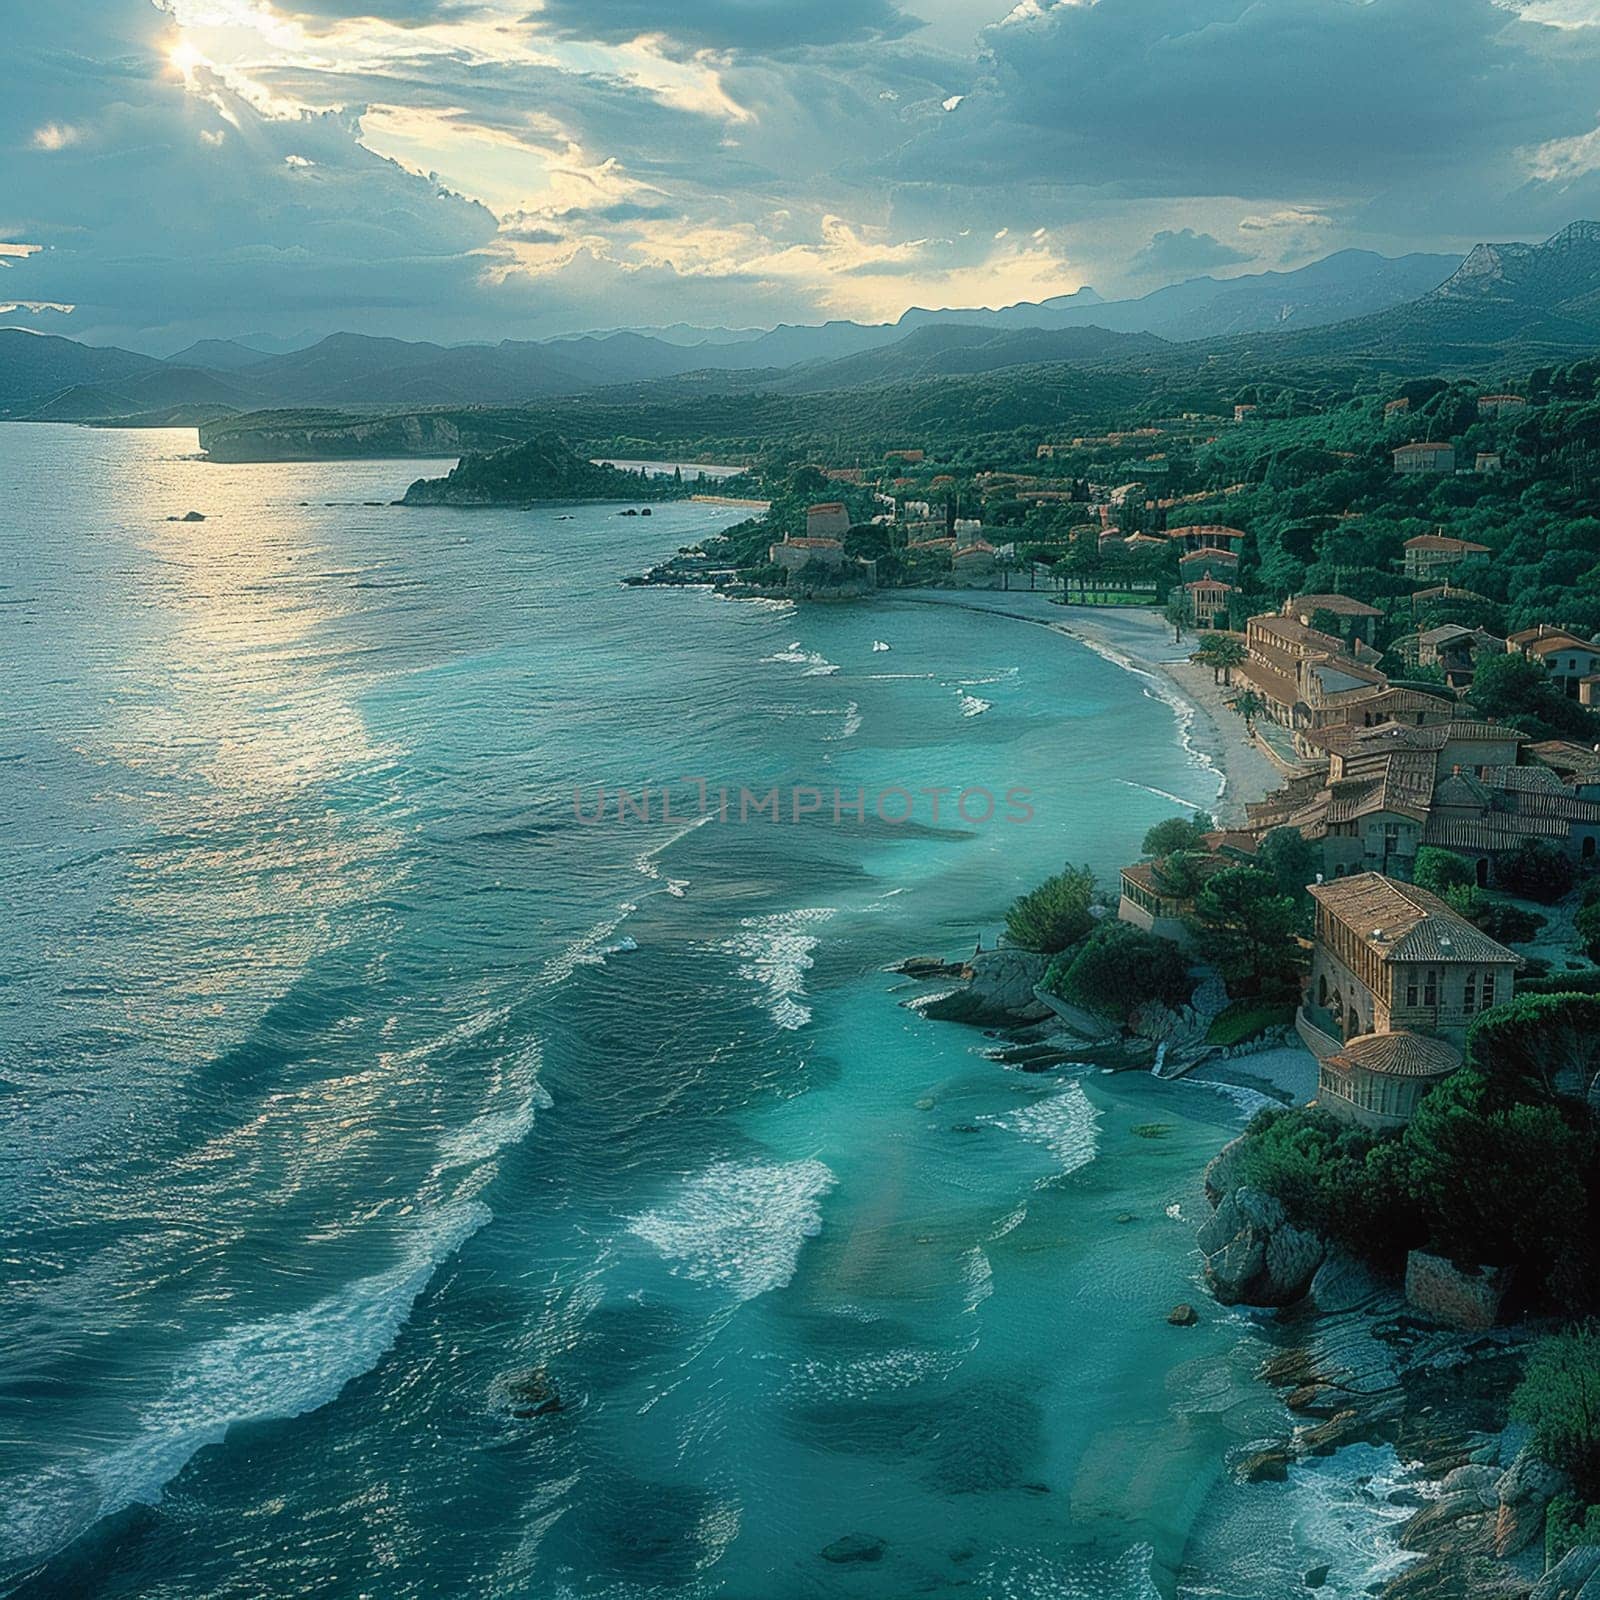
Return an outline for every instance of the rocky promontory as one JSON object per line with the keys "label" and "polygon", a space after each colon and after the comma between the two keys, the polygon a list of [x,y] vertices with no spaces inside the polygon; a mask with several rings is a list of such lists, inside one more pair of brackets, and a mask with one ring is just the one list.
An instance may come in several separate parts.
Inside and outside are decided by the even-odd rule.
{"label": "rocky promontory", "polygon": [[401,503],[408,506],[522,506],[552,502],[661,500],[686,497],[690,488],[674,478],[651,477],[587,460],[552,433],[485,454],[467,454],[446,477],[413,481]]}

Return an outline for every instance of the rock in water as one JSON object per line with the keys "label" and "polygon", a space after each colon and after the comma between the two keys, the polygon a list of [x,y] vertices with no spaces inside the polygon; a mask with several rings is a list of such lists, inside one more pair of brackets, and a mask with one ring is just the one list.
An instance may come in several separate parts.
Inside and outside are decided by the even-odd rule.
{"label": "rock in water", "polygon": [[1036,997],[1033,991],[1046,974],[1050,957],[1019,950],[1005,949],[977,954],[970,963],[971,980],[964,986],[921,1006],[922,1015],[932,1020],[948,1020],[983,1026],[1039,1021],[1052,1014]]}
{"label": "rock in water", "polygon": [[1321,1589],[1326,1583],[1331,1570],[1330,1564],[1321,1564],[1310,1569],[1304,1574],[1303,1581],[1305,1587],[1309,1589]]}
{"label": "rock in water", "polygon": [[512,1415],[521,1421],[557,1413],[563,1408],[559,1393],[542,1367],[534,1367],[509,1379],[506,1385],[506,1391],[513,1405]]}
{"label": "rock in water", "polygon": [[1327,1253],[1325,1242],[1316,1234],[1290,1223],[1281,1202],[1263,1192],[1244,1185],[1225,1196],[1215,1213],[1200,1228],[1197,1243],[1206,1257],[1206,1281],[1220,1303],[1282,1307],[1302,1298]]}
{"label": "rock in water", "polygon": [[1199,1320],[1198,1315],[1193,1306],[1187,1303],[1179,1303],[1168,1313],[1167,1322],[1175,1326],[1188,1327],[1196,1325]]}
{"label": "rock in water", "polygon": [[1243,1483],[1280,1482],[1286,1481],[1291,1457],[1288,1451],[1280,1448],[1273,1448],[1255,1452],[1242,1458],[1235,1464],[1234,1471],[1236,1478]]}
{"label": "rock in water", "polygon": [[821,1554],[822,1559],[837,1564],[877,1562],[882,1559],[887,1547],[884,1540],[875,1536],[860,1534],[850,1534],[840,1538],[824,1548]]}

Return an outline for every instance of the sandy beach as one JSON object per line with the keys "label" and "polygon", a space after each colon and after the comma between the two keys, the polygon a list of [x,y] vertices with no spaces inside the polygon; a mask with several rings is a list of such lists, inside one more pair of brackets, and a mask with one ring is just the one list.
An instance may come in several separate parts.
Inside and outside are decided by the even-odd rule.
{"label": "sandy beach", "polygon": [[1004,615],[1052,628],[1102,653],[1132,671],[1146,673],[1170,687],[1192,716],[1187,734],[1195,749],[1216,768],[1225,782],[1214,812],[1222,825],[1243,823],[1245,803],[1259,799],[1283,781],[1276,767],[1246,733],[1244,723],[1225,703],[1223,689],[1212,681],[1211,671],[1189,660],[1197,641],[1191,632],[1174,644],[1171,628],[1155,608],[1063,607],[1045,591],[911,590],[894,593],[893,603],[945,604]]}

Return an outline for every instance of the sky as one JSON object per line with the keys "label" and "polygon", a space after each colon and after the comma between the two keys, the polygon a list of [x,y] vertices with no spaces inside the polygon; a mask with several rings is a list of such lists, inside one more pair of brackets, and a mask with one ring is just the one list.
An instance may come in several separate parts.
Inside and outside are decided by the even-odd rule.
{"label": "sky", "polygon": [[0,69],[0,323],[166,354],[199,337],[314,337],[338,330],[447,341],[529,338],[607,327],[892,320],[911,306],[997,306],[1080,290],[1121,298],[1191,277],[1292,268],[1340,249],[1463,252],[1482,239],[1542,239],[1577,217],[1600,217],[1600,0],[1019,0],[747,0],[13,0]]}

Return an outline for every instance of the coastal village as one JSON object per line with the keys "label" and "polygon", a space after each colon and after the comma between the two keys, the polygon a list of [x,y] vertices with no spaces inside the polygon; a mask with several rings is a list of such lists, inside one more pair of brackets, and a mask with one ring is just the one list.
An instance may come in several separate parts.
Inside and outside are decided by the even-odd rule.
{"label": "coastal village", "polygon": [[[1428,1466],[1434,1486],[1400,1537],[1418,1559],[1380,1590],[1386,1596],[1592,1596],[1600,1591],[1600,1338],[1587,1321],[1600,1306],[1600,579],[1600,523],[1545,518],[1538,585],[1504,569],[1532,540],[1475,537],[1515,479],[1541,476],[1555,456],[1586,481],[1595,471],[1593,439],[1562,457],[1547,373],[1544,400],[1435,382],[1360,402],[1370,439],[1364,451],[1312,445],[1292,403],[1241,477],[1219,482],[1252,433],[1271,433],[1271,401],[1242,398],[1230,418],[1189,416],[1102,436],[1038,442],[1035,471],[952,469],[907,446],[874,464],[804,466],[777,490],[766,514],[647,576],[810,602],[863,600],[893,589],[1030,616],[1092,640],[1110,624],[1173,640],[1165,665],[1269,781],[1226,797],[1226,815],[1178,817],[1154,829],[1110,896],[1073,866],[1016,901],[1000,948],[954,964],[921,957],[902,970],[947,986],[920,1007],[928,1017],[990,1026],[1013,1066],[1132,1062],[1165,1076],[1221,1070],[1250,1085],[1253,1061],[1288,1066],[1271,1086],[1283,1109],[1261,1113],[1206,1174],[1214,1212],[1200,1232],[1206,1286],[1221,1303],[1336,1312],[1364,1303],[1393,1322],[1380,1383],[1329,1358],[1311,1337],[1266,1374],[1285,1394],[1287,1427],[1234,1464],[1242,1481],[1281,1479],[1292,1463],[1363,1441],[1391,1442]],[[1279,524],[1275,548],[1254,512],[1270,506]],[[1439,1372],[1473,1404],[1441,1400]],[[1201,1314],[1180,1303],[1170,1319],[1181,1327]]]}

